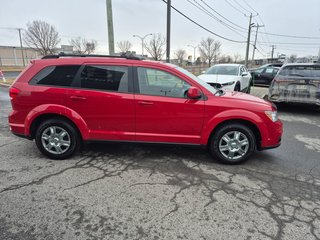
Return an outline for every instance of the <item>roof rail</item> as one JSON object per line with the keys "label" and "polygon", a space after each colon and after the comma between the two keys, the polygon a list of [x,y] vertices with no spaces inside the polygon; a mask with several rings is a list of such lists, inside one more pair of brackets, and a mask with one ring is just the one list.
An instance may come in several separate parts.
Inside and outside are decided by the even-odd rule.
{"label": "roof rail", "polygon": [[106,55],[88,54],[72,54],[58,53],[60,54],[52,55],[47,55],[41,58],[44,59],[51,59],[65,57],[100,57],[117,58],[123,58],[133,60],[144,60],[144,58],[140,57],[137,56],[131,53],[124,53],[118,56],[112,55]]}

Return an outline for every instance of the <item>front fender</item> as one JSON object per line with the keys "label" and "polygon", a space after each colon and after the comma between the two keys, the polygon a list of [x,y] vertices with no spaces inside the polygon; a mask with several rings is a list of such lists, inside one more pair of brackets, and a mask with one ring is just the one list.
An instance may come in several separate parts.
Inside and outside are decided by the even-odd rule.
{"label": "front fender", "polygon": [[82,117],[76,112],[71,109],[67,108],[66,107],[61,105],[44,104],[36,107],[30,111],[25,120],[24,127],[25,125],[25,133],[26,137],[31,135],[30,130],[32,122],[38,117],[42,115],[49,114],[54,114],[62,116],[67,118],[75,124],[78,128],[81,134],[83,139],[85,140],[89,138],[89,130],[87,125]]}
{"label": "front fender", "polygon": [[227,121],[233,120],[242,120],[247,121],[255,125],[259,130],[262,138],[268,134],[266,125],[265,125],[263,120],[261,117],[251,111],[235,109],[233,110],[227,110],[219,113],[208,119],[208,120],[204,126],[202,132],[201,136],[201,140],[200,140],[202,145],[207,145],[210,136],[213,130],[220,124]]}

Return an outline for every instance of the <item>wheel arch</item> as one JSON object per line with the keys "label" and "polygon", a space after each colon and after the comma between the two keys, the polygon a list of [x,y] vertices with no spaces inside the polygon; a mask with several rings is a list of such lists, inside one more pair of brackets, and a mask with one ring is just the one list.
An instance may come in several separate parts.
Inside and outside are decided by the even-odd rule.
{"label": "wheel arch", "polygon": [[43,121],[54,118],[61,119],[65,120],[73,126],[78,132],[82,140],[85,140],[89,138],[89,130],[85,122],[78,113],[74,112],[74,111],[63,106],[56,105],[52,106],[42,105],[29,112],[28,116],[26,117],[25,124],[26,128],[25,131],[25,135],[32,139],[34,138],[36,129]]}
{"label": "wheel arch", "polygon": [[238,119],[231,119],[225,120],[217,124],[211,131],[207,140],[206,145],[209,146],[210,146],[212,138],[212,136],[216,133],[218,129],[226,125],[234,123],[241,124],[247,126],[253,133],[255,137],[256,141],[256,146],[258,149],[262,146],[261,145],[262,136],[258,126],[251,121],[244,119],[236,118]]}

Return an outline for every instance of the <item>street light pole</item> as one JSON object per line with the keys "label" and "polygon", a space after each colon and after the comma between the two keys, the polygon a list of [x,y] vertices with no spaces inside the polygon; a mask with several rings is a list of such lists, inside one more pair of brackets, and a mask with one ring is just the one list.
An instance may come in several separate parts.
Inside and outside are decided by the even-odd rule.
{"label": "street light pole", "polygon": [[22,42],[21,33],[22,28],[19,28],[17,29],[19,33],[20,44],[22,59],[23,65],[25,68],[25,63],[24,54]]}
{"label": "street light pole", "polygon": [[193,59],[195,64],[196,59],[195,61],[195,51],[198,46],[188,45],[186,45],[193,48],[194,50]]}
{"label": "street light pole", "polygon": [[137,37],[141,40],[142,46],[142,57],[144,54],[144,39],[150,35],[154,35],[151,33],[147,34],[146,35],[142,37],[138,35],[133,35],[133,37]]}

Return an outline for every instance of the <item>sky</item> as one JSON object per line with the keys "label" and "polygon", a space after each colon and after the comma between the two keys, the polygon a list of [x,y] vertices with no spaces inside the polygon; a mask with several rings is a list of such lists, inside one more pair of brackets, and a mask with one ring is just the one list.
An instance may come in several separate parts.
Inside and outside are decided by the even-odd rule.
{"label": "sky", "polygon": [[[249,23],[249,14],[253,14],[252,23],[265,26],[259,28],[255,58],[271,57],[271,46],[275,44],[274,56],[280,54],[304,56],[319,55],[320,41],[320,0],[182,0],[172,0],[172,5],[193,20],[209,30],[228,39],[245,42],[247,38],[247,31]],[[83,37],[89,40],[96,40],[98,44],[97,53],[102,54],[108,54],[106,8],[106,0],[0,0],[0,46],[19,46],[19,40],[18,31],[11,28],[27,28],[27,23],[36,20],[42,20],[54,26],[59,33],[61,40],[60,44],[68,44],[72,38]],[[132,35],[138,35],[143,36],[149,33],[160,33],[166,37],[166,4],[161,0],[112,0],[115,42],[129,40],[133,45],[132,50],[141,53],[141,40]],[[222,39],[206,31],[185,18],[172,9],[171,24],[171,58],[174,58],[174,52],[180,48],[185,49],[189,55],[193,55],[193,49],[187,45],[197,46],[201,40],[210,37],[221,42],[222,54],[233,56],[238,53],[244,58],[247,44],[233,42]],[[302,38],[283,37],[264,34],[269,33],[295,36],[300,37],[313,37],[312,39]],[[252,28],[251,42],[254,42],[256,28]],[[250,57],[251,59],[253,46],[250,46]],[[146,41],[151,40],[149,36]],[[200,55],[197,51],[196,56]]]}

